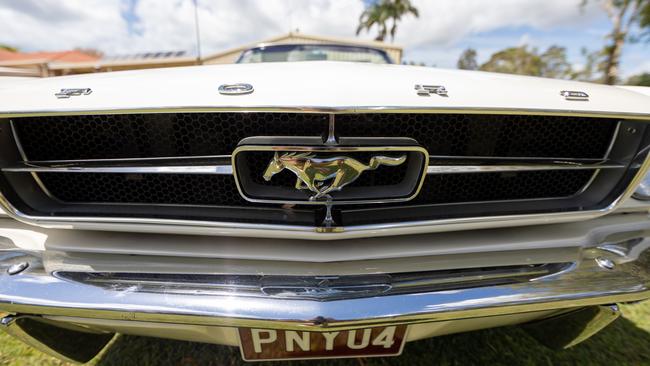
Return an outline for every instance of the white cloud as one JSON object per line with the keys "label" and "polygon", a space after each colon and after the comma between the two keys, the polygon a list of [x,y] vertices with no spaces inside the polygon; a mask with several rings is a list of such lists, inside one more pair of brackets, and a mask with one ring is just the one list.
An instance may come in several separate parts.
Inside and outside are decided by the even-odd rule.
{"label": "white cloud", "polygon": [[29,50],[49,50],[66,49],[76,47],[92,47],[104,49],[114,48],[126,40],[127,33],[126,22],[121,18],[118,5],[115,1],[94,0],[85,0],[81,2],[77,0],[0,0],[0,42]]}
{"label": "white cloud", "polygon": [[[194,12],[191,0],[138,0],[134,11],[140,21],[135,25],[136,32],[131,32],[121,14],[125,7],[124,1],[115,0],[0,0],[0,22],[3,28],[0,34],[0,42],[12,44],[25,49],[56,49],[76,47],[96,47],[110,54],[157,50],[194,50]],[[266,38],[298,28],[305,33],[353,37],[363,5],[360,0],[225,0],[213,1],[199,0],[202,47],[211,52]],[[419,20],[411,16],[405,17],[399,27],[396,43],[411,47],[450,45],[468,35],[510,26],[529,26],[537,28],[574,24],[581,18],[588,19],[591,12],[588,8],[585,15],[580,17],[579,4],[581,0],[501,0],[488,3],[484,0],[456,0],[440,1],[420,0],[415,2],[421,13]],[[372,38],[375,34],[363,32],[362,38]]]}
{"label": "white cloud", "polygon": [[441,1],[419,0],[414,2],[420,10],[419,20],[412,17],[405,18],[403,23],[400,27],[396,41],[407,46],[436,45],[448,45],[458,41],[467,35],[490,31],[505,27],[514,27],[527,26],[540,29],[548,29],[553,27],[570,25],[576,27],[583,23],[589,22],[598,12],[594,5],[588,5],[584,10],[580,8],[581,0],[501,0],[488,2],[484,0],[457,0]]}
{"label": "white cloud", "polygon": [[[591,1],[585,9],[580,8],[580,0],[449,0],[412,0],[420,12],[420,17],[405,16],[399,26],[395,43],[405,46],[406,59],[447,67],[454,67],[459,54],[467,44],[479,50],[479,59],[484,59],[498,49],[523,43],[545,47],[551,44],[567,45],[572,50],[581,48],[585,39],[602,41],[602,25],[596,23],[604,18],[596,3]],[[173,50],[195,51],[194,9],[192,0],[0,0],[0,42],[28,50],[58,50],[78,47],[99,49],[110,55]],[[297,29],[304,33],[348,37],[353,37],[363,6],[362,0],[198,0],[203,54],[207,54],[258,41]],[[133,9],[136,22],[129,25],[122,13],[129,10],[131,1],[135,3]],[[628,56],[630,69],[648,68],[642,61]],[[550,37],[539,33],[564,29],[568,32]],[[360,34],[361,39],[373,39],[375,30]],[[510,28],[507,34],[484,34]],[[516,30],[522,28],[537,30],[531,35],[527,29],[519,35]]]}

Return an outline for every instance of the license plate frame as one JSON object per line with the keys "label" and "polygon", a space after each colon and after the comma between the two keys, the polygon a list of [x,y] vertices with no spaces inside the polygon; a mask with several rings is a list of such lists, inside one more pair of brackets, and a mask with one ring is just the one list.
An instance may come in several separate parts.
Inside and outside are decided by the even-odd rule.
{"label": "license plate frame", "polygon": [[408,325],[389,325],[334,331],[313,331],[249,328],[238,328],[239,347],[242,359],[247,362],[267,361],[346,358],[365,357],[392,357],[401,355],[405,343],[408,330]]}

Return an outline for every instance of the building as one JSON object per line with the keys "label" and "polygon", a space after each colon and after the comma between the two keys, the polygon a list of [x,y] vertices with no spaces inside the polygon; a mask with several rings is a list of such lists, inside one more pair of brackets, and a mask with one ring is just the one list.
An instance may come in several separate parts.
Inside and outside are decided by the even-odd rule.
{"label": "building", "polygon": [[118,71],[170,67],[190,66],[200,64],[199,60],[195,57],[186,56],[184,51],[177,51],[175,52],[155,52],[129,55],[117,57],[103,58],[98,60],[82,62],[57,62],[49,64],[49,72],[50,76],[56,76],[85,73]]}
{"label": "building", "polygon": [[30,74],[44,77],[53,75],[50,71],[50,66],[59,62],[68,63],[90,62],[100,60],[99,56],[76,50],[56,52],[34,52],[28,53],[16,52],[0,49],[0,66],[6,70],[14,69],[21,74]]}
{"label": "building", "polygon": [[311,35],[294,32],[286,34],[254,43],[230,49],[200,58],[186,56],[184,52],[155,52],[108,58],[78,50],[55,52],[37,52],[29,53],[13,52],[0,49],[0,67],[7,73],[12,73],[45,77],[87,73],[169,67],[188,66],[202,64],[217,64],[234,63],[243,50],[260,45],[305,43],[310,44],[338,44],[379,48],[385,50],[395,63],[400,63],[403,51],[402,47],[382,42]]}

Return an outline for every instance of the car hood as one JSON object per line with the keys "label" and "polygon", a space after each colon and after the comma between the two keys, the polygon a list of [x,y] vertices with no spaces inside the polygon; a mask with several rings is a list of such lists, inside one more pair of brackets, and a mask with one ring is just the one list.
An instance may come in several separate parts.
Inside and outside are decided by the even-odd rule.
{"label": "car hood", "polygon": [[[596,84],[514,75],[402,65],[384,65],[317,61],[313,62],[238,64],[143,70],[34,79],[8,83],[0,82],[0,116],[52,113],[86,113],[96,111],[169,110],[278,109],[350,111],[398,109],[415,110],[429,109],[443,111],[492,111],[624,116],[650,119],[650,96],[637,90]],[[220,84],[247,83],[253,85],[255,92],[245,95],[221,95],[218,91]],[[414,88],[415,84],[442,85],[448,90],[448,96],[419,96]],[[92,94],[59,99],[54,94],[64,88],[91,88]],[[569,101],[559,94],[564,90],[586,92],[589,96],[589,101]]]}

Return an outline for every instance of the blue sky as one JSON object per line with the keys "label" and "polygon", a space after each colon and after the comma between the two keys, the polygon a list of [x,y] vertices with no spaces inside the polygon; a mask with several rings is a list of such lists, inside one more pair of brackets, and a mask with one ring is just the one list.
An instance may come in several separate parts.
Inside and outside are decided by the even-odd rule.
{"label": "blue sky", "polygon": [[[591,0],[586,8],[580,9],[580,0],[411,0],[420,10],[420,18],[405,17],[399,27],[395,43],[404,46],[405,59],[446,68],[454,68],[459,55],[467,46],[478,50],[479,61],[485,61],[493,52],[508,47],[526,44],[542,50],[553,44],[566,47],[572,64],[582,64],[580,52],[583,47],[593,50],[601,48],[611,25],[596,0]],[[78,47],[99,49],[109,55],[117,55],[153,51],[184,50],[191,54],[196,51],[193,0],[0,0],[0,42],[27,50],[58,50]],[[203,54],[208,54],[259,41],[297,29],[304,33],[353,38],[358,20],[365,3],[360,0],[198,0]],[[650,43],[631,44],[627,43],[623,53],[622,72],[624,76],[650,70]],[[372,39],[376,34],[363,32],[359,38]]]}
{"label": "blue sky", "polygon": [[[477,49],[479,62],[485,62],[491,54],[506,47],[525,45],[536,48],[542,51],[553,45],[566,47],[569,60],[578,67],[584,63],[583,49],[590,52],[602,49],[612,25],[605,15],[601,14],[594,17],[578,18],[578,24],[568,24],[545,28],[535,27],[529,25],[497,27],[490,31],[472,33],[456,41],[440,45],[423,45],[406,49],[405,58],[411,61],[421,62],[447,68],[454,67],[460,53],[467,48]],[[622,73],[627,76],[644,72],[650,72],[650,42],[627,42],[624,48],[622,60]]]}
{"label": "blue sky", "polygon": [[[503,48],[507,45],[516,46],[525,44],[531,47],[535,47],[542,51],[553,45],[566,47],[568,56],[572,63],[582,64],[584,59],[582,52],[583,48],[589,51],[595,51],[601,49],[605,41],[606,36],[609,31],[609,21],[604,20],[593,23],[590,28],[579,31],[572,27],[559,27],[546,30],[542,30],[527,26],[499,28],[491,31],[470,35],[449,46],[448,50],[455,51],[471,47],[479,51],[478,57],[480,62],[486,61],[492,53]],[[650,72],[650,44],[643,42],[629,42],[625,45],[622,61],[625,73],[637,73],[644,70]],[[407,57],[422,58],[427,59],[426,52],[427,48],[423,47],[407,53]],[[447,60],[444,67],[453,66]],[[438,66],[443,66],[441,61]]]}

